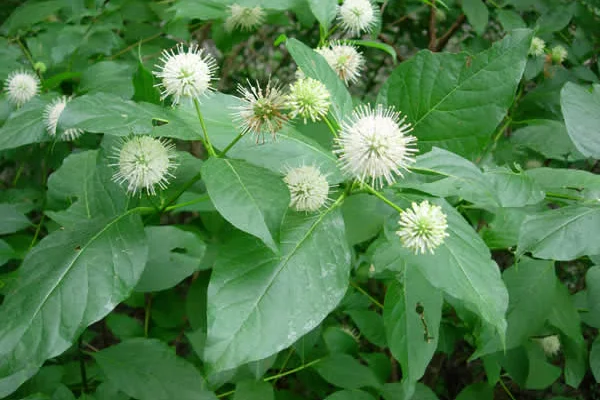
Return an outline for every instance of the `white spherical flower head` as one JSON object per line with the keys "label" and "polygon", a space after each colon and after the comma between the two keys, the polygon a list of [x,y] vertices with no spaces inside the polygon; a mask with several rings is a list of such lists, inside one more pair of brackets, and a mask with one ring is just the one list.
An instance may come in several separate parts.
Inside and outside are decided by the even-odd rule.
{"label": "white spherical flower head", "polygon": [[342,123],[340,135],[337,141],[337,148],[334,153],[339,154],[342,170],[363,182],[369,181],[380,188],[384,181],[391,185],[395,180],[396,175],[402,176],[402,170],[408,170],[408,166],[415,161],[412,156],[417,150],[413,147],[417,138],[408,134],[412,129],[409,123],[404,123],[406,117],[400,119],[400,113],[395,111],[391,108],[384,109],[380,104],[374,109],[367,105],[358,107],[347,120]]}
{"label": "white spherical flower head", "polygon": [[446,215],[443,212],[440,206],[430,204],[428,201],[424,201],[419,204],[412,202],[412,208],[406,209],[401,213],[399,222],[400,228],[396,233],[401,239],[403,246],[411,250],[416,254],[423,254],[428,250],[432,255],[435,249],[441,244],[448,235],[446,231],[447,227]]}
{"label": "white spherical flower head", "polygon": [[5,82],[5,90],[7,94],[7,98],[9,102],[19,107],[28,102],[39,93],[40,87],[40,82],[38,77],[33,73],[25,71],[15,71],[10,74]]}
{"label": "white spherical flower head", "polygon": [[[57,129],[58,121],[69,100],[67,96],[63,96],[53,100],[50,104],[45,107],[44,114],[44,120],[48,134],[53,137],[55,137],[57,133]],[[70,141],[74,140],[83,134],[84,130],[77,128],[70,128],[63,131],[60,136],[64,140]]]}
{"label": "white spherical flower head", "polygon": [[305,124],[308,118],[314,122],[323,118],[327,113],[331,104],[329,92],[323,83],[315,79],[309,77],[298,80],[290,86],[290,92],[287,97],[286,107],[290,110],[289,114],[291,118],[302,117]]}
{"label": "white spherical flower head", "polygon": [[560,340],[558,335],[551,335],[537,340],[544,351],[546,355],[551,357],[555,355],[560,351],[561,345]]}
{"label": "white spherical flower head", "polygon": [[376,24],[378,13],[378,9],[368,0],[345,0],[338,10],[338,19],[342,29],[352,35],[357,35],[364,31],[365,32],[370,32]]}
{"label": "white spherical flower head", "polygon": [[317,49],[317,50],[326,60],[331,67],[346,84],[357,82],[361,71],[365,65],[365,61],[362,55],[354,46],[343,44],[339,42],[332,42],[329,46]]}
{"label": "white spherical flower head", "polygon": [[171,171],[177,165],[173,162],[176,156],[175,147],[172,143],[148,136],[133,136],[125,141],[114,157],[119,162],[112,165],[119,167],[119,170],[113,176],[113,180],[121,184],[126,182],[128,192],[135,194],[144,190],[148,193],[154,195],[156,191],[155,187],[157,186],[161,189],[165,189],[168,183],[169,178],[173,177]]}
{"label": "white spherical flower head", "polygon": [[553,62],[557,64],[560,64],[567,58],[568,54],[567,50],[562,46],[561,45],[557,45],[551,49],[550,55]]}
{"label": "white spherical flower head", "polygon": [[534,37],[532,40],[528,54],[535,57],[538,57],[543,55],[545,50],[546,45],[544,40],[538,37]]}
{"label": "white spherical flower head", "polygon": [[317,210],[327,203],[328,199],[329,185],[325,176],[321,174],[320,170],[316,167],[312,166],[304,166],[291,169],[283,179],[288,186],[291,197],[290,206],[298,211],[313,212]]}
{"label": "white spherical flower head", "polygon": [[178,104],[182,97],[197,98],[204,94],[213,90],[211,86],[212,82],[216,80],[215,75],[217,68],[216,62],[213,57],[206,53],[195,44],[189,45],[187,52],[181,44],[177,46],[176,51],[170,50],[164,50],[159,61],[163,64],[158,66],[158,71],[154,71],[154,75],[161,79],[160,83],[156,85],[161,91],[161,100],[171,95],[173,99],[173,104]]}
{"label": "white spherical flower head", "polygon": [[251,133],[255,135],[257,143],[261,139],[264,144],[264,134],[267,132],[271,134],[274,140],[277,132],[282,129],[287,120],[287,116],[284,112],[286,107],[286,99],[278,85],[274,84],[269,81],[263,91],[258,81],[255,87],[248,82],[248,88],[238,84],[238,91],[242,97],[243,104],[235,109],[237,111],[235,119],[241,123],[241,130],[242,134]]}
{"label": "white spherical flower head", "polygon": [[245,31],[249,31],[263,24],[267,13],[259,6],[251,7],[245,7],[237,4],[233,4],[228,7],[229,14],[225,21],[224,28],[230,32],[235,29],[239,29]]}

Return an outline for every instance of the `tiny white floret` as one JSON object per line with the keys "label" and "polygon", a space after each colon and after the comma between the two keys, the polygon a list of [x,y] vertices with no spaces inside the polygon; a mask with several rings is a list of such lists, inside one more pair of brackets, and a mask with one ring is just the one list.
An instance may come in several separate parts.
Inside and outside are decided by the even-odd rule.
{"label": "tiny white floret", "polygon": [[288,95],[286,104],[290,111],[289,114],[291,118],[301,117],[305,124],[309,118],[313,123],[326,116],[331,104],[330,94],[324,84],[315,79],[306,77],[298,80],[290,86],[290,91]]}
{"label": "tiny white floret", "polygon": [[213,90],[212,86],[217,68],[216,60],[210,55],[206,53],[195,44],[190,45],[186,51],[183,45],[178,44],[175,51],[171,50],[164,50],[159,60],[161,64],[157,66],[158,70],[153,72],[162,81],[156,85],[161,91],[161,98],[163,100],[169,96],[173,97],[173,104],[178,104],[182,98],[197,98]]}
{"label": "tiny white floret", "polygon": [[247,7],[237,4],[233,4],[228,7],[229,14],[225,21],[224,26],[226,30],[230,32],[235,29],[239,29],[245,31],[249,31],[263,24],[266,16],[266,13],[261,6]]}
{"label": "tiny white floret", "polygon": [[363,32],[371,32],[375,25],[376,25],[379,12],[377,8],[372,4],[370,0],[345,0],[338,10],[338,20],[342,29],[350,34],[355,36]]}
{"label": "tiny white floret", "polygon": [[384,181],[390,184],[394,183],[397,176],[403,176],[402,170],[408,171],[408,166],[414,162],[414,158],[416,138],[408,133],[412,130],[410,123],[405,123],[406,116],[400,119],[400,113],[391,108],[384,109],[380,104],[374,110],[369,104],[357,108],[348,119],[342,123],[340,135],[336,140],[337,146],[335,153],[339,155],[339,160],[342,170],[362,182],[370,182],[376,186],[381,187]]}
{"label": "tiny white floret", "polygon": [[359,80],[361,71],[364,68],[365,62],[364,58],[360,52],[354,46],[335,41],[330,43],[327,47],[318,48],[316,51],[324,57],[327,62],[331,67],[346,84],[353,83]]}
{"label": "tiny white floret", "polygon": [[40,87],[40,82],[38,77],[33,73],[25,71],[13,71],[8,77],[5,82],[5,86],[4,88],[7,94],[7,98],[9,102],[19,107],[28,102],[39,93]]}
{"label": "tiny white floret", "polygon": [[311,166],[303,166],[291,169],[284,178],[285,183],[287,184],[290,192],[290,206],[298,211],[313,212],[317,210],[327,203],[328,199],[329,185],[326,178],[317,167]]}
{"label": "tiny white floret", "polygon": [[427,250],[433,255],[434,249],[444,242],[444,238],[448,236],[446,216],[443,212],[440,206],[434,205],[425,200],[419,204],[412,202],[412,207],[405,210],[400,214],[399,229],[396,233],[401,239],[403,246],[411,250],[416,254],[424,254]]}
{"label": "tiny white floret", "polygon": [[[54,138],[57,134],[57,129],[58,121],[70,98],[63,96],[53,100],[50,104],[45,107],[44,112],[44,120],[48,134]],[[75,128],[68,128],[61,133],[60,137],[64,140],[71,141],[76,139],[84,133],[83,129]]]}
{"label": "tiny white floret", "polygon": [[133,194],[140,193],[144,190],[149,194],[155,195],[157,187],[164,190],[168,184],[169,178],[173,178],[172,171],[176,166],[174,161],[176,157],[175,145],[167,141],[147,136],[132,136],[124,141],[120,148],[115,149],[115,154],[112,158],[118,161],[111,166],[118,166],[119,170],[113,175],[113,180],[120,184],[126,183],[128,192]]}

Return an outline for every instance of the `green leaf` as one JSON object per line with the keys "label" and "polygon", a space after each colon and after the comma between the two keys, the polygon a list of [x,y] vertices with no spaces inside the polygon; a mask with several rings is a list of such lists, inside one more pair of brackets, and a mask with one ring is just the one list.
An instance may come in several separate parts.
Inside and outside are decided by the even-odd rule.
{"label": "green leaf", "polygon": [[208,193],[215,207],[223,217],[240,230],[247,232],[259,238],[274,251],[278,252],[278,231],[285,213],[289,206],[290,198],[288,189],[282,178],[262,168],[251,165],[244,161],[218,158],[211,158],[203,164],[201,171]]}
{"label": "green leaf", "polygon": [[35,24],[42,21],[66,6],[68,4],[63,0],[49,0],[40,2],[28,1],[20,5],[1,26],[0,30],[4,34],[13,36],[18,31],[23,28],[27,28],[29,29]]}
{"label": "green leaf", "polygon": [[342,208],[348,240],[351,245],[359,244],[372,238],[382,229],[385,218],[388,214],[388,210],[383,203],[373,196],[366,194],[359,194],[348,197],[343,203]]}
{"label": "green leaf", "polygon": [[370,342],[382,348],[387,347],[386,336],[385,338],[384,322],[382,316],[374,311],[364,310],[349,310],[344,312],[349,315],[357,326],[361,334]]}
{"label": "green leaf", "polygon": [[31,226],[29,219],[22,213],[18,211],[17,206],[10,204],[0,204],[0,235],[3,235],[13,233]]}
{"label": "green leaf", "polygon": [[[15,258],[16,255],[14,251],[10,245],[3,240],[0,239],[0,266],[4,265],[6,262],[13,258]],[[0,289],[3,285],[3,284],[1,280],[0,281]]]}
{"label": "green leaf", "polygon": [[[388,383],[384,385],[383,391],[383,397],[387,400],[409,400],[404,398],[403,397],[402,388],[402,384],[398,383]],[[423,384],[417,383],[415,392],[412,398],[414,400],[438,400],[438,398],[434,392],[430,388]]]}
{"label": "green leaf", "polygon": [[541,154],[546,157],[561,160],[580,160],[586,158],[577,149],[570,138],[568,134],[564,123],[558,121],[548,120],[538,120],[536,123],[520,129],[512,133],[510,138],[511,142],[520,145],[525,146]]}
{"label": "green leaf", "polygon": [[147,255],[147,246],[140,218],[126,213],[110,219],[81,220],[76,227],[53,232],[42,240],[28,255],[19,270],[19,275],[0,309],[0,319],[6,322],[0,328],[0,396],[7,396],[35,372],[46,359],[57,356],[69,348],[84,328],[104,317],[120,302],[129,296],[143,270]]}
{"label": "green leaf", "polygon": [[148,262],[140,279],[135,289],[136,291],[145,292],[165,290],[174,286],[195,272],[199,267],[207,246],[196,234],[179,229],[173,226],[154,226],[144,228],[148,239],[149,249]]}
{"label": "green leaf", "polygon": [[418,268],[404,268],[404,273],[399,276],[400,282],[394,282],[387,289],[383,313],[386,335],[392,353],[401,365],[404,384],[408,387],[409,393],[413,390],[416,383],[423,375],[437,347],[443,299],[441,292],[435,288],[426,280]]}
{"label": "green leaf", "polygon": [[[440,205],[447,216],[448,227],[447,231],[449,235],[433,254],[422,254],[416,255],[402,246],[400,241],[392,230],[396,228],[396,221],[390,221],[394,228],[389,228],[388,239],[392,244],[394,252],[397,256],[391,266],[397,271],[403,268],[418,268],[432,286],[442,290],[449,295],[462,301],[467,308],[477,314],[495,330],[503,342],[506,330],[506,322],[505,315],[508,305],[508,294],[505,286],[501,279],[500,272],[497,265],[491,258],[489,250],[483,241],[472,228],[452,206],[440,199],[428,199],[434,203]],[[408,206],[409,202],[405,202],[403,206]]]}
{"label": "green leaf", "polygon": [[562,372],[562,369],[548,362],[548,358],[539,344],[530,342],[524,344],[527,350],[529,361],[529,371],[525,386],[527,389],[542,390],[553,384],[560,376]]}
{"label": "green leaf", "polygon": [[521,224],[525,217],[536,210],[530,211],[523,208],[500,208],[495,211],[495,215],[493,220],[489,222],[481,229],[480,234],[482,238],[490,249],[504,249],[516,246],[518,242],[518,238]]}
{"label": "green leaf", "polygon": [[115,336],[121,340],[131,338],[144,336],[144,328],[140,320],[136,319],[124,314],[113,313],[108,314],[105,320],[107,326]]}
{"label": "green leaf", "polygon": [[592,199],[594,200],[600,196],[600,176],[587,171],[570,169],[546,168],[537,168],[525,171],[525,174],[532,178],[544,191],[568,195],[576,198],[580,197]]}
{"label": "green leaf", "polygon": [[486,383],[476,383],[468,386],[460,392],[456,398],[456,400],[494,400],[494,392],[492,387]]}
{"label": "green leaf", "polygon": [[600,157],[600,85],[594,84],[591,88],[587,88],[571,83],[567,83],[561,91],[560,98],[561,107],[568,133],[575,145],[583,155],[599,159]]}
{"label": "green leaf", "polygon": [[395,64],[397,60],[397,55],[396,51],[393,46],[383,43],[375,41],[367,40],[348,40],[349,43],[360,46],[374,48],[386,52],[392,57]]}
{"label": "green leaf", "polygon": [[520,207],[537,204],[545,199],[545,194],[537,183],[530,177],[523,173],[517,173],[505,168],[498,168],[487,171],[483,174],[485,179],[489,181],[494,188],[499,200],[501,207]]}
{"label": "green leaf", "polygon": [[488,8],[482,0],[462,0],[462,8],[469,22],[473,27],[476,33],[481,36],[485,31],[487,24],[488,24],[489,14]]}
{"label": "green leaf", "polygon": [[594,341],[591,348],[590,355],[590,364],[591,370],[596,382],[600,383],[600,335]]}
{"label": "green leaf", "polygon": [[352,112],[353,106],[352,99],[345,85],[321,55],[316,52],[301,42],[293,38],[286,41],[286,46],[294,60],[306,76],[320,81],[326,86],[330,93],[331,97],[331,110],[334,117],[339,121],[341,121]]}
{"label": "green leaf", "polygon": [[233,400],[274,400],[275,398],[273,388],[269,383],[261,381],[242,381],[237,384]]}
{"label": "green leaf", "polygon": [[289,212],[282,223],[280,254],[276,255],[255,238],[240,234],[234,234],[221,250],[212,274],[208,292],[208,336],[205,360],[215,370],[226,370],[250,361],[262,359],[289,346],[320,323],[339,303],[347,289],[350,264],[350,251],[347,244],[341,212],[336,209],[330,209],[320,214],[307,215]]}
{"label": "green leaf", "polygon": [[517,13],[515,11],[502,9],[497,9],[496,14],[499,21],[502,25],[505,31],[510,31],[516,29],[520,29],[527,28],[527,24],[524,22],[522,17]]}
{"label": "green leaf", "polygon": [[375,400],[375,398],[370,394],[366,392],[359,390],[345,390],[339,391],[334,393],[326,398],[325,400]]}
{"label": "green leaf", "polygon": [[160,104],[160,94],[154,85],[154,77],[152,73],[144,67],[143,63],[139,62],[137,69],[133,77],[133,83],[134,89],[133,100],[139,102],[143,101],[155,104]]}
{"label": "green leaf", "polygon": [[333,385],[346,389],[357,389],[367,387],[380,388],[382,384],[372,370],[368,367],[363,365],[350,355],[338,353],[325,358],[313,366],[322,378]]}
{"label": "green leaf", "polygon": [[6,122],[0,129],[0,150],[10,149],[33,143],[50,141],[51,137],[47,133],[43,117],[44,109],[49,102],[45,99],[39,98],[34,98],[27,103],[22,107],[12,113]]}
{"label": "green leaf", "polygon": [[402,63],[392,74],[381,90],[379,101],[394,106],[405,114],[414,127],[414,134],[419,140],[420,151],[426,151],[435,146],[444,148],[466,157],[473,158],[480,153],[493,131],[504,117],[513,100],[516,89],[524,70],[532,34],[530,30],[515,30],[489,49],[474,56],[464,54],[432,53],[426,50],[418,53],[409,60]]}
{"label": "green leaf", "polygon": [[134,398],[142,400],[158,400],[176,399],[187,400],[216,399],[214,395],[206,390],[204,379],[197,369],[192,364],[176,355],[174,349],[169,348],[166,344],[155,339],[136,338],[125,341],[92,354],[102,371],[107,377],[109,382],[121,391]]}
{"label": "green leaf", "polygon": [[600,206],[594,205],[573,205],[557,209],[541,212],[527,217],[523,222],[520,233],[517,253],[521,255],[527,252],[531,252],[533,256],[539,258],[566,261],[574,259],[584,255],[591,255],[600,254],[600,243],[597,239],[600,225]]}
{"label": "green leaf", "polygon": [[132,75],[133,69],[130,64],[113,61],[102,61],[92,65],[83,71],[79,88],[82,92],[91,94],[100,92],[113,94],[125,99],[130,99],[134,93],[134,88],[132,80]]}
{"label": "green leaf", "polygon": [[592,266],[586,273],[585,280],[586,288],[583,292],[585,297],[585,309],[586,307],[588,312],[582,313],[582,319],[586,324],[600,329],[600,266]]}
{"label": "green leaf", "polygon": [[331,23],[334,19],[336,17],[338,4],[337,0],[308,0],[308,2],[310,9],[325,31],[328,31]]}

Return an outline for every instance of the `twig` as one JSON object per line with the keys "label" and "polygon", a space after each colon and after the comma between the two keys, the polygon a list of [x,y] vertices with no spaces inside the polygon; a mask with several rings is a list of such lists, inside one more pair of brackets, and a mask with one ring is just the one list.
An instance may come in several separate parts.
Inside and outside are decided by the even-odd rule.
{"label": "twig", "polygon": [[438,52],[442,50],[447,44],[449,40],[458,30],[462,25],[465,22],[466,18],[465,14],[461,14],[452,25],[447,32],[442,35],[437,42],[437,44],[434,51]]}
{"label": "twig", "polygon": [[436,13],[435,0],[432,0],[430,5],[429,26],[429,42],[428,49],[435,52],[437,40],[436,17]]}

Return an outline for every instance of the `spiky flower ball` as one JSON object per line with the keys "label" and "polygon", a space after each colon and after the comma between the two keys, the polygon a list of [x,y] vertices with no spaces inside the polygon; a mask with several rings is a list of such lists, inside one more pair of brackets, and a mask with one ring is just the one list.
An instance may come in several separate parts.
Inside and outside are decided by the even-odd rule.
{"label": "spiky flower ball", "polygon": [[551,357],[555,355],[560,351],[561,345],[560,340],[558,335],[551,335],[537,340],[547,356]]}
{"label": "spiky flower ball", "polygon": [[557,45],[552,48],[550,52],[550,56],[552,61],[557,64],[560,64],[567,58],[568,54],[567,50],[562,46],[561,45]]}
{"label": "spiky flower ball", "polygon": [[288,186],[291,197],[290,206],[298,211],[313,212],[317,210],[327,203],[328,199],[329,185],[325,176],[321,174],[320,170],[316,167],[312,166],[304,166],[291,169],[283,179]]}
{"label": "spiky flower ball", "polygon": [[247,7],[237,4],[233,4],[228,7],[229,14],[225,21],[224,26],[226,30],[230,32],[235,29],[239,29],[245,31],[249,31],[263,24],[267,13],[259,6],[251,7]]}
{"label": "spiky flower ball", "polygon": [[119,161],[112,166],[118,166],[119,170],[113,176],[113,180],[121,184],[126,183],[128,192],[133,194],[140,193],[144,190],[149,194],[155,195],[156,188],[165,189],[169,180],[173,176],[171,172],[176,165],[174,161],[176,156],[174,144],[169,142],[148,136],[133,136],[123,142],[121,149],[116,149],[116,153],[113,158]]}
{"label": "spiky flower ball", "polygon": [[316,50],[320,53],[331,67],[346,84],[355,82],[359,79],[361,71],[365,65],[365,61],[361,53],[353,46],[337,42],[331,42],[328,47],[323,47]]}
{"label": "spiky flower ball", "polygon": [[377,22],[377,17],[379,12],[377,8],[372,4],[370,0],[345,0],[343,4],[338,9],[338,20],[342,29],[349,33],[351,35],[355,36],[363,32],[371,32]]}
{"label": "spiky flower ball", "polygon": [[315,79],[306,77],[298,80],[290,86],[290,92],[287,97],[286,107],[290,110],[289,114],[291,118],[301,117],[306,124],[308,118],[314,122],[323,118],[327,113],[331,104],[329,92],[323,83]]}
{"label": "spiky flower ball", "polygon": [[[50,104],[45,107],[44,112],[44,121],[47,131],[50,136],[55,137],[57,133],[57,129],[58,121],[69,100],[67,96],[62,96],[53,100]],[[60,136],[64,140],[71,141],[76,139],[84,133],[83,129],[75,128],[70,128],[63,131]]]}
{"label": "spiky flower ball", "polygon": [[419,204],[412,202],[412,207],[403,211],[400,215],[399,224],[400,228],[396,233],[401,239],[403,246],[411,250],[416,254],[423,254],[428,250],[432,255],[435,249],[441,244],[448,235],[446,231],[447,227],[446,215],[443,212],[440,206],[430,204],[427,199]]}
{"label": "spiky flower ball", "polygon": [[182,98],[197,98],[204,94],[213,90],[211,86],[212,82],[216,80],[215,75],[217,68],[216,62],[213,57],[206,53],[195,44],[190,45],[186,51],[183,45],[178,44],[175,51],[171,50],[164,50],[160,58],[161,65],[157,66],[158,70],[153,72],[155,76],[161,79],[161,82],[155,86],[159,87],[161,91],[161,100],[171,95],[173,99],[173,104],[178,104]]}
{"label": "spiky flower ball", "polygon": [[535,57],[541,56],[544,54],[546,45],[544,40],[538,37],[534,37],[531,42],[530,47],[528,54]]}
{"label": "spiky flower ball", "polygon": [[287,115],[285,114],[286,102],[286,98],[283,94],[281,89],[278,85],[273,84],[269,81],[263,91],[258,81],[255,87],[248,82],[248,88],[238,84],[238,91],[242,97],[243,104],[237,108],[236,119],[241,123],[241,131],[244,135],[249,132],[255,135],[257,143],[261,138],[264,143],[264,134],[267,132],[271,134],[274,139],[277,132],[281,130],[287,120]]}
{"label": "spiky flower ball", "polygon": [[39,93],[40,87],[40,82],[38,77],[33,73],[26,71],[13,71],[8,77],[5,82],[5,86],[4,88],[7,94],[7,98],[9,102],[19,107],[28,102]]}
{"label": "spiky flower ball", "polygon": [[374,110],[369,104],[357,108],[348,119],[342,123],[340,135],[337,141],[337,148],[335,152],[340,156],[339,160],[343,171],[363,182],[369,181],[375,185],[381,187],[384,181],[391,185],[395,180],[396,175],[402,176],[402,170],[408,170],[408,166],[414,162],[414,158],[416,138],[408,133],[412,130],[410,123],[405,123],[406,117],[400,118],[400,113],[391,108],[384,109],[380,104]]}

